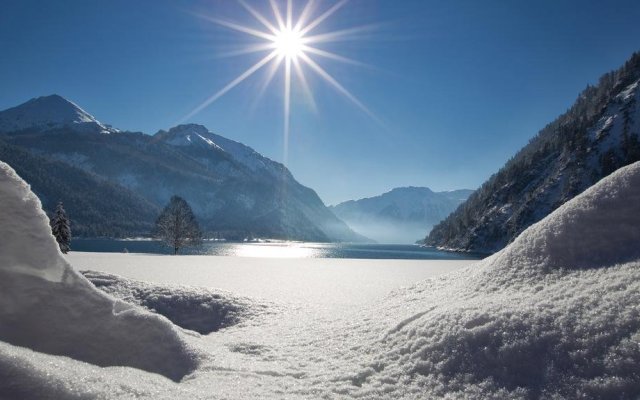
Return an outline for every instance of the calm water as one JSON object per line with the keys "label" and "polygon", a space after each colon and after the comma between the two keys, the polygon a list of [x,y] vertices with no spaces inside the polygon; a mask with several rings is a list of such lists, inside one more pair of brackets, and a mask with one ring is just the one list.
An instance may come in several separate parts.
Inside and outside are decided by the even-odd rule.
{"label": "calm water", "polygon": [[[432,260],[461,259],[478,259],[482,256],[471,254],[446,252],[414,245],[380,244],[286,243],[243,243],[221,242],[206,242],[200,248],[180,250],[180,254],[195,254],[229,256],[254,257],[316,258],[343,258],[366,259],[419,259]],[[144,240],[85,239],[74,239],[71,245],[72,251],[95,252],[122,252],[169,254],[173,251],[156,241]]]}

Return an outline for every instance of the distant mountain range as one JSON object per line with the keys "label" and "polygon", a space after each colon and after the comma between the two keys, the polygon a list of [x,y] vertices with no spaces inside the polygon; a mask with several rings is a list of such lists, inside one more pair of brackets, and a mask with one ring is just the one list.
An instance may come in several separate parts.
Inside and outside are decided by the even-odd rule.
{"label": "distant mountain range", "polygon": [[182,125],[151,135],[135,132],[124,132],[102,123],[75,104],[56,94],[33,99],[19,106],[0,112],[0,159],[10,164],[32,187],[43,203],[45,209],[52,210],[56,202],[63,201],[71,219],[74,234],[82,236],[113,236],[118,237],[148,234],[159,211],[173,195],[179,195],[190,203],[203,228],[209,235],[231,239],[258,237],[312,241],[363,241],[367,239],[355,233],[326,207],[314,191],[297,182],[286,167],[261,155],[249,147],[215,134],[203,126],[194,124]]}
{"label": "distant mountain range", "polygon": [[356,200],[347,201],[329,208],[357,232],[381,243],[414,243],[424,237],[434,225],[442,220],[466,200],[473,191],[467,189],[445,192],[435,192],[425,187],[400,187],[378,196]]}
{"label": "distant mountain range", "polygon": [[635,53],[622,67],[601,77],[597,86],[588,86],[579,96],[575,103],[569,110],[547,126],[485,183],[457,210],[434,228],[425,240],[425,244],[451,249],[470,251],[494,252],[504,247],[529,226],[543,218],[561,205],[618,168],[640,160],[640,53]]}

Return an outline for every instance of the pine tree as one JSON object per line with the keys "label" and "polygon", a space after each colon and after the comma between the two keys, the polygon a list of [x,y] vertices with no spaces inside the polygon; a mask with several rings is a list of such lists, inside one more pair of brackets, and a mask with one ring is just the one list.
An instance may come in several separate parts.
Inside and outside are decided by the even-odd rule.
{"label": "pine tree", "polygon": [[168,246],[174,250],[174,254],[177,254],[180,248],[188,246],[195,246],[200,244],[202,240],[202,235],[197,221],[188,203],[182,198],[174,195],[170,200],[169,204],[163,209],[156,222],[155,229],[153,233],[154,237],[163,241]]}
{"label": "pine tree", "polygon": [[67,254],[70,250],[70,246],[71,236],[70,223],[63,207],[63,203],[59,202],[56,208],[55,214],[50,223],[51,223],[52,232],[55,237],[58,244],[62,253]]}

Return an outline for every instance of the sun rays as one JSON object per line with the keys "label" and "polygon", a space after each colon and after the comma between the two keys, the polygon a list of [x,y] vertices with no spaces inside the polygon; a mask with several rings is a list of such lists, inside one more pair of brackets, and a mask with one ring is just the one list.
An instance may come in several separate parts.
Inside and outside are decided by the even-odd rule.
{"label": "sun rays", "polygon": [[314,30],[344,6],[348,0],[340,0],[314,17],[316,6],[315,0],[309,0],[301,10],[294,10],[292,0],[280,4],[275,0],[269,0],[269,6],[272,15],[270,19],[244,0],[237,1],[257,23],[255,27],[221,19],[200,15],[204,19],[239,33],[259,39],[261,43],[251,45],[226,54],[229,56],[239,56],[262,52],[266,55],[213,94],[184,117],[183,122],[197,114],[264,67],[268,69],[258,95],[265,91],[278,72],[283,75],[283,118],[285,153],[286,160],[290,126],[292,85],[298,85],[311,107],[315,110],[316,106],[312,88],[306,75],[309,72],[313,72],[336,91],[350,101],[358,108],[377,121],[375,115],[316,61],[314,57],[323,58],[354,65],[364,65],[359,62],[332,52],[316,47],[317,44],[348,40],[350,35],[369,29],[367,26],[345,29],[338,31],[313,34]]}

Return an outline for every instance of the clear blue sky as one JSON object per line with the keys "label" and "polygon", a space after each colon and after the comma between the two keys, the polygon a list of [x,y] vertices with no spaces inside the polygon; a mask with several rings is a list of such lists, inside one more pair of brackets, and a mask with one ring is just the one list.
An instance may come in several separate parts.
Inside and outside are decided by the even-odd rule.
{"label": "clear blue sky", "polygon": [[[318,32],[369,24],[380,24],[355,40],[327,44],[321,48],[368,63],[367,68],[316,57],[317,61],[383,121],[378,124],[307,69],[318,111],[312,111],[294,82],[291,128],[287,165],[299,181],[315,189],[327,204],[374,195],[398,186],[428,186],[435,190],[476,188],[546,124],[569,107],[582,89],[604,73],[621,65],[640,45],[640,5],[639,1],[506,1],[352,0],[325,22]],[[0,110],[37,96],[57,93],[75,102],[102,121],[124,130],[136,130],[151,134],[174,125],[207,98],[260,58],[259,54],[224,59],[219,56],[250,42],[250,37],[196,17],[198,13],[257,27],[261,26],[234,0],[203,1],[123,0],[97,1],[75,0],[56,1],[0,0]],[[265,74],[258,73],[190,119],[217,133],[246,144],[272,159],[283,161],[282,77],[281,73],[258,101],[255,96]],[[251,0],[251,5],[267,14],[268,2]],[[319,10],[328,9],[335,1],[318,1]],[[305,4],[294,0],[294,12]]]}

